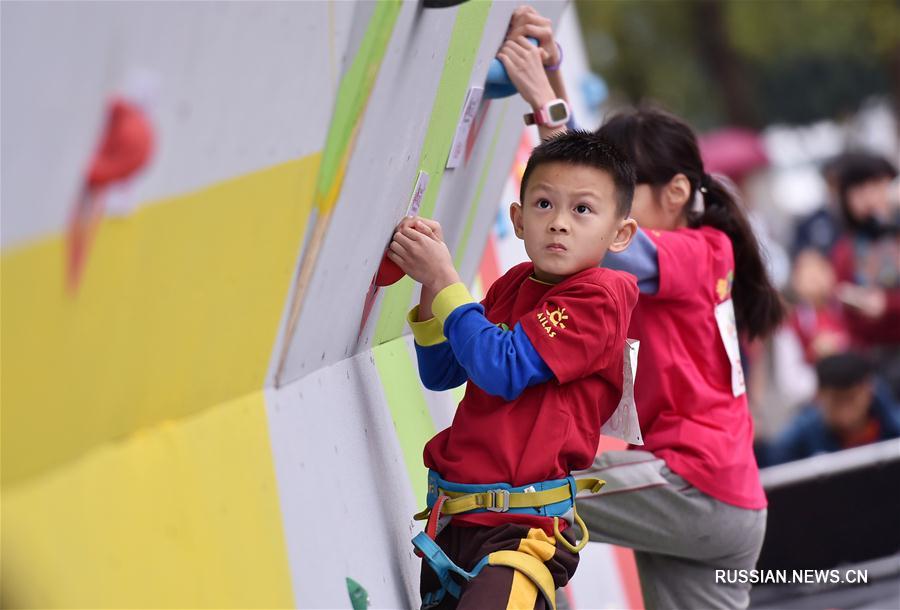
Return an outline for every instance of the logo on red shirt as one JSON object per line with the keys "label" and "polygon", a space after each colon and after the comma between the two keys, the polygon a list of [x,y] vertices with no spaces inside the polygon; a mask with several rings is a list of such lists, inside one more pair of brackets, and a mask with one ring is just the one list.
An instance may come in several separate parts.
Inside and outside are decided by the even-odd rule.
{"label": "logo on red shirt", "polygon": [[734,274],[733,270],[730,270],[725,278],[720,278],[717,282],[716,291],[720,300],[725,300],[731,292],[733,286]]}
{"label": "logo on red shirt", "polygon": [[565,312],[565,308],[556,307],[552,311],[549,309],[550,303],[544,305],[544,311],[537,313],[537,318],[550,338],[556,337],[555,329],[561,330],[566,328],[563,321],[569,319]]}

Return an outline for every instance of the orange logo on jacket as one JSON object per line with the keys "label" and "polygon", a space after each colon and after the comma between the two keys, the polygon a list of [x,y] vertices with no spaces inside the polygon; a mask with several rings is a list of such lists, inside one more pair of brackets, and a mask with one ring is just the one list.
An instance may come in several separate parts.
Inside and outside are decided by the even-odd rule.
{"label": "orange logo on jacket", "polygon": [[716,291],[720,300],[725,300],[732,290],[734,278],[734,274],[733,270],[730,270],[725,278],[720,278],[717,283],[716,287]]}
{"label": "orange logo on jacket", "polygon": [[565,329],[566,327],[563,321],[569,319],[565,312],[565,308],[556,308],[552,311],[545,306],[544,311],[537,313],[537,318],[550,338],[556,337],[555,329]]}

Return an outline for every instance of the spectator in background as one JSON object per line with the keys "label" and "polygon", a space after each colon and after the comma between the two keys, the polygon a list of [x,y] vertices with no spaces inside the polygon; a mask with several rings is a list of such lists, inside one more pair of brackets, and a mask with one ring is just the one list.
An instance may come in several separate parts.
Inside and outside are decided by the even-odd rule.
{"label": "spectator in background", "polygon": [[806,362],[811,365],[823,357],[846,351],[850,346],[850,339],[841,304],[835,295],[836,280],[834,271],[828,259],[817,248],[807,248],[796,255],[791,274],[790,291],[793,303],[790,318],[790,326],[801,344]]}
{"label": "spectator in background", "polygon": [[819,386],[815,401],[799,414],[780,437],[770,445],[764,456],[767,466],[894,438],[900,437],[900,415],[896,401],[886,386],[875,377],[873,365],[867,358],[852,352],[825,357],[815,365]]}
{"label": "spectator in background", "polygon": [[831,256],[838,284],[836,295],[844,303],[847,325],[854,344],[860,348],[870,350],[895,393],[900,389],[900,206],[896,198],[896,185],[891,185],[898,172],[891,163],[879,156],[859,154],[842,162],[838,181],[840,205],[846,232],[834,246]]}
{"label": "spectator in background", "polygon": [[[821,358],[846,351],[850,348],[851,340],[842,305],[835,295],[836,279],[829,259],[816,247],[808,247],[797,254],[794,258],[789,285],[785,296],[790,305],[787,323],[774,335],[770,351],[763,352],[772,360],[752,371],[753,392],[749,395],[754,415],[757,455],[761,456],[768,442],[778,435],[800,410],[813,400],[817,385],[814,365]],[[761,368],[767,373],[761,383],[756,381]]]}
{"label": "spectator in background", "polygon": [[792,257],[796,258],[800,252],[810,249],[816,250],[826,256],[830,255],[831,250],[841,235],[841,225],[839,199],[839,183],[840,171],[843,163],[853,156],[853,152],[836,155],[822,166],[822,172],[827,188],[827,199],[823,206],[797,223],[791,248]]}

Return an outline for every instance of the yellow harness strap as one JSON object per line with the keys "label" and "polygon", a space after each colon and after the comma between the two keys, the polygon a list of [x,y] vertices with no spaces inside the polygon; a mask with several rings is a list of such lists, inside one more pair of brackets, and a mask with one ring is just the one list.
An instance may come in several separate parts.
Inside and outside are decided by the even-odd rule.
{"label": "yellow harness strap", "polygon": [[509,567],[521,573],[530,579],[545,598],[552,610],[556,610],[554,581],[549,570],[543,562],[534,556],[519,551],[506,550],[492,552],[488,557],[488,565]]}
{"label": "yellow harness strap", "polygon": [[555,537],[565,548],[574,553],[579,553],[586,545],[589,541],[589,530],[577,512],[577,510],[573,505],[573,513],[575,522],[582,531],[583,536],[582,540],[575,545],[570,544],[562,535],[559,529],[559,518],[554,516],[553,520]]}
{"label": "yellow harness strap", "polygon": [[[504,512],[511,508],[535,508],[553,504],[567,500],[571,497],[569,486],[561,486],[554,489],[541,491],[510,493],[503,490],[493,490],[475,493],[455,492],[438,488],[438,495],[444,495],[452,498],[443,504],[440,512],[444,515],[456,515],[479,509],[492,510],[499,512]],[[594,478],[576,479],[576,493],[586,490],[596,493],[605,485],[605,481]],[[430,507],[413,516],[415,520],[424,520],[429,517]]]}

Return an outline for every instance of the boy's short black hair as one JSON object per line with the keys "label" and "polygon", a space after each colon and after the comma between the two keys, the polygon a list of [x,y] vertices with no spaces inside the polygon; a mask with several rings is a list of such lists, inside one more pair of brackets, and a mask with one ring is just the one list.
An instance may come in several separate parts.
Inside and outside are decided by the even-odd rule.
{"label": "boy's short black hair", "polygon": [[524,195],[529,178],[534,169],[540,165],[553,162],[558,162],[591,167],[607,172],[613,180],[617,204],[617,213],[622,217],[626,217],[630,212],[635,186],[635,171],[631,163],[608,141],[595,133],[586,131],[570,131],[547,139],[533,150],[522,177],[520,191],[520,201],[524,201]]}
{"label": "boy's short black hair", "polygon": [[871,361],[863,355],[853,352],[846,352],[825,357],[818,361],[815,365],[819,388],[847,389],[862,383],[870,378],[874,372],[874,367]]}

